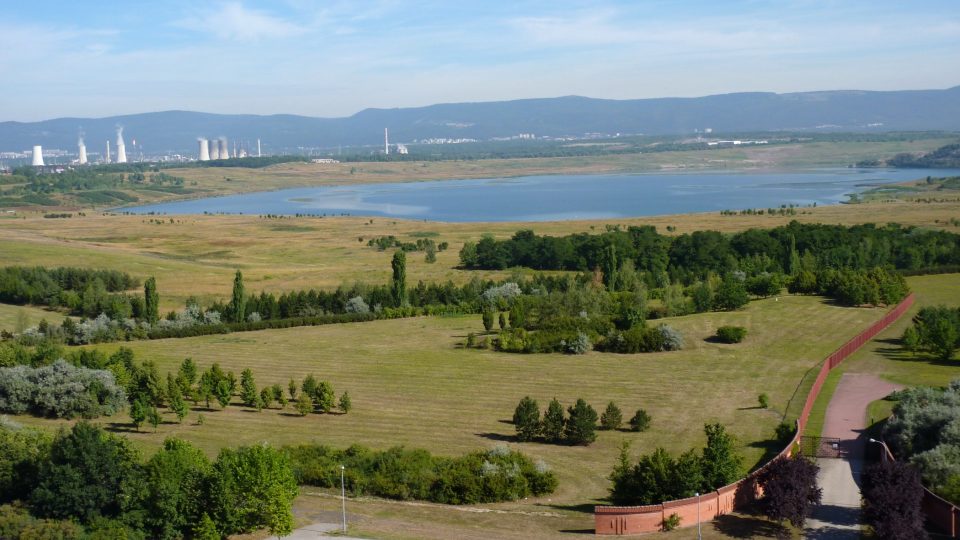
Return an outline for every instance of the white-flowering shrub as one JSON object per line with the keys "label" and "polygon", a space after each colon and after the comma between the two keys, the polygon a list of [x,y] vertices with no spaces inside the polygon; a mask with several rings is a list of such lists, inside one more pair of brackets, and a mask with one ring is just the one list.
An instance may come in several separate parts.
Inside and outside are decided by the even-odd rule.
{"label": "white-flowering shrub", "polygon": [[492,305],[500,305],[505,304],[510,300],[523,294],[518,284],[513,282],[507,282],[502,285],[489,288],[482,293],[482,298],[485,303]]}
{"label": "white-flowering shrub", "polygon": [[[212,310],[203,313],[203,323],[209,325],[218,325],[222,323],[221,316],[220,312]],[[258,321],[260,317],[258,313],[255,312],[250,314],[251,316],[256,315]]]}
{"label": "white-flowering shrub", "polygon": [[44,416],[70,418],[74,417],[93,418],[103,415],[112,415],[125,406],[127,400],[124,390],[116,384],[113,374],[109,371],[76,367],[61,359],[51,365],[38,368],[23,366],[0,368],[0,411],[17,414],[28,412]]}
{"label": "white-flowering shrub", "polygon": [[[261,315],[257,312],[251,312],[251,313],[247,315],[247,321],[253,323],[260,322],[262,319]],[[218,319],[219,317],[219,312],[218,314]]]}
{"label": "white-flowering shrub", "polygon": [[662,324],[657,327],[663,337],[663,350],[668,351],[673,351],[682,349],[684,344],[683,337],[680,332],[666,324]]}
{"label": "white-flowering shrub", "polygon": [[345,305],[345,313],[356,313],[365,314],[371,312],[368,305],[361,296],[355,296],[347,301]]}
{"label": "white-flowering shrub", "polygon": [[588,335],[580,331],[577,336],[568,343],[564,341],[565,351],[569,354],[585,354],[593,348]]}

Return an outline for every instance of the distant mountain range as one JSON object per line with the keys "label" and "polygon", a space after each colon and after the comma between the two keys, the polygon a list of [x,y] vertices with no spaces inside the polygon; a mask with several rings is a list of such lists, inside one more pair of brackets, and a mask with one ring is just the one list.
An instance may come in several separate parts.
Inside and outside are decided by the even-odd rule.
{"label": "distant mountain range", "polygon": [[937,130],[960,131],[960,86],[944,90],[890,91],[829,91],[778,94],[772,93],[737,93],[694,98],[669,98],[626,100],[596,99],[576,96],[494,102],[441,104],[417,108],[367,109],[346,118],[320,118],[292,115],[244,115],[170,111],[99,118],[61,118],[37,122],[0,122],[0,151],[22,151],[38,143],[48,149],[75,150],[78,134],[84,132],[89,153],[101,151],[108,138],[113,145],[116,126],[123,126],[128,152],[135,138],[148,154],[167,151],[196,152],[196,138],[226,136],[231,141],[246,141],[249,149],[260,137],[266,153],[302,147],[332,147],[382,144],[384,127],[389,128],[391,142],[405,142],[433,138],[484,140],[527,133],[549,137],[583,136],[590,133],[615,134],[679,135],[710,128],[716,133],[771,131],[884,131]]}

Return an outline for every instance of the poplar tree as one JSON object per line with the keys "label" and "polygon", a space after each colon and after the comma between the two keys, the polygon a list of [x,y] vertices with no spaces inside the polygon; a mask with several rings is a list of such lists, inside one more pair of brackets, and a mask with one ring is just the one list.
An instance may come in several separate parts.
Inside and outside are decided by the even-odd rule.
{"label": "poplar tree", "polygon": [[245,315],[246,301],[242,274],[240,270],[237,270],[234,278],[231,306],[231,310],[233,317],[233,321],[239,323],[244,321]]}
{"label": "poplar tree", "polygon": [[157,290],[155,278],[152,276],[145,281],[144,288],[144,302],[145,310],[144,317],[151,325],[157,323],[159,319],[159,295]]}
{"label": "poplar tree", "polygon": [[396,306],[401,307],[407,304],[406,283],[406,261],[405,252],[399,250],[394,253],[391,265],[393,270],[392,287],[392,295]]}

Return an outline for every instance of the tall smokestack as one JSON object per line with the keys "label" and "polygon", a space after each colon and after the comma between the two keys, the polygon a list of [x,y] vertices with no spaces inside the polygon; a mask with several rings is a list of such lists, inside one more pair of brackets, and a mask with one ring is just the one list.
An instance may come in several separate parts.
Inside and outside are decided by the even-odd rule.
{"label": "tall smokestack", "polygon": [[106,142],[106,152],[104,160],[104,163],[108,164],[111,163],[111,154],[110,143],[108,139]]}
{"label": "tall smokestack", "polygon": [[258,158],[262,156],[261,151],[261,142],[259,138],[257,140],[257,156]]}
{"label": "tall smokestack", "polygon": [[211,139],[208,141],[209,151],[209,155],[211,160],[220,160],[219,150],[218,139]]}
{"label": "tall smokestack", "polygon": [[385,127],[384,131],[385,137],[385,154],[389,156],[389,145],[388,132],[388,128]]}
{"label": "tall smokestack", "polygon": [[228,140],[224,137],[219,137],[219,147],[220,159],[229,159],[230,157],[228,146]]}
{"label": "tall smokestack", "polygon": [[199,150],[198,161],[209,161],[210,158],[208,148],[208,143],[207,139],[199,138],[198,141]]}
{"label": "tall smokestack", "polygon": [[81,165],[87,164],[87,160],[86,147],[82,135],[78,140],[78,163]]}
{"label": "tall smokestack", "polygon": [[116,163],[126,163],[127,159],[125,150],[125,146],[122,134],[123,132],[123,128],[118,126],[117,131],[117,156]]}
{"label": "tall smokestack", "polygon": [[32,152],[32,166],[39,167],[44,166],[42,151],[42,145],[34,145]]}

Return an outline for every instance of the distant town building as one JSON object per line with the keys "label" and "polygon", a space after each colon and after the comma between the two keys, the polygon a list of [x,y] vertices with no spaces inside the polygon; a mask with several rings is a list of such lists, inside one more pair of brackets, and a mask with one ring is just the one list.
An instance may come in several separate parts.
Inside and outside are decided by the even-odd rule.
{"label": "distant town building", "polygon": [[315,159],[311,159],[312,164],[313,163],[320,164],[336,164],[340,163],[340,161],[335,159],[327,158],[317,158]]}

